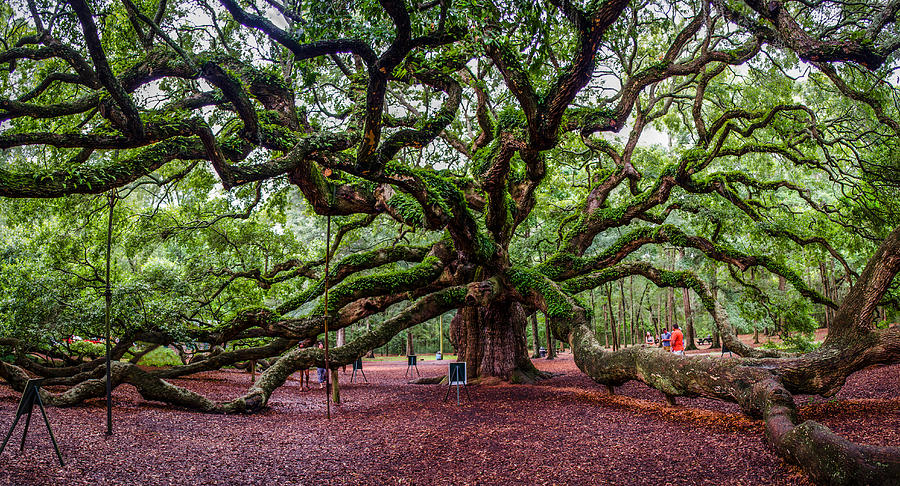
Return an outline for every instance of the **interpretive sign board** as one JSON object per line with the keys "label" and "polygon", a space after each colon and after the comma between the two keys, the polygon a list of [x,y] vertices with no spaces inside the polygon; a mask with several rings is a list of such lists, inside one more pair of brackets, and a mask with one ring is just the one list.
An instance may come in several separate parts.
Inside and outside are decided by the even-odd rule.
{"label": "interpretive sign board", "polygon": [[351,378],[350,382],[353,383],[357,370],[361,374],[366,383],[368,383],[368,381],[363,370],[362,360],[363,359],[359,358],[353,362]]}
{"label": "interpretive sign board", "polygon": [[48,430],[51,441],[61,466],[65,466],[48,419],[39,392],[39,388],[44,379],[32,379],[27,381],[23,394],[18,405],[15,418],[0,448],[0,454],[4,450],[19,420],[23,415],[27,415],[22,438],[20,445],[20,451],[24,450],[24,446],[30,423],[34,405],[37,404],[40,410]]}
{"label": "interpretive sign board", "polygon": [[411,378],[412,374],[412,369],[415,369],[416,375],[421,376],[418,369],[417,364],[417,355],[408,355],[408,366],[404,375],[405,377],[408,373]]}
{"label": "interpretive sign board", "polygon": [[444,401],[446,401],[452,387],[456,386],[457,404],[460,405],[460,388],[462,387],[466,392],[467,398],[471,401],[467,385],[467,379],[466,362],[454,362],[448,364],[448,386]]}
{"label": "interpretive sign board", "polygon": [[455,363],[449,363],[449,374],[448,374],[450,386],[459,385],[467,385],[467,381],[466,362],[457,362]]}

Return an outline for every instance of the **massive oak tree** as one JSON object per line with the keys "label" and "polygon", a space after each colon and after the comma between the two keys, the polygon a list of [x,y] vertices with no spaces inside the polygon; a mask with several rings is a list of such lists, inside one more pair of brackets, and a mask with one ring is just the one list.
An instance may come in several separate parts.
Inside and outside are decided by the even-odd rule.
{"label": "massive oak tree", "polygon": [[[65,209],[84,205],[84,221],[98,221],[94,194],[147,210],[131,219],[131,239],[118,259],[149,274],[148,249],[158,242],[185,243],[183,260],[196,262],[174,279],[157,278],[167,312],[147,311],[152,284],[120,295],[114,358],[125,357],[135,343],[209,342],[214,350],[184,366],[149,372],[124,359],[113,364],[112,379],[133,385],[144,397],[209,412],[254,412],[298,369],[323,364],[322,352],[295,346],[323,334],[326,316],[332,331],[380,315],[380,322],[331,352],[334,367],[349,363],[403,331],[455,309],[450,336],[471,374],[519,381],[538,378],[524,343],[527,315],[542,312],[555,337],[570,344],[580,370],[610,388],[637,379],[671,396],[701,396],[730,401],[766,421],[767,436],[775,449],[823,482],[872,484],[900,478],[898,449],[851,444],[819,424],[798,419],[792,394],[834,395],[850,374],[866,367],[900,361],[900,330],[874,328],[876,307],[895,305],[893,283],[900,266],[895,145],[900,132],[894,101],[898,3],[707,1],[359,1],[85,1],[18,0],[2,7],[4,41],[0,55],[0,197],[27,199],[3,222],[10,228],[34,223],[42,201],[63,198]],[[646,346],[607,352],[597,340],[584,292],[635,275],[658,286],[694,292],[737,359],[713,360],[674,356]],[[751,268],[783,280],[797,297],[835,310],[827,339],[812,353],[793,355],[743,346],[709,285],[694,273],[666,270],[649,258],[647,248],[677,247],[726,268],[767,306],[766,293],[737,274]],[[0,377],[20,389],[31,372],[68,391],[45,394],[48,404],[70,405],[104,393],[101,362],[59,353],[34,332],[0,337],[12,359],[0,363]],[[214,401],[164,380],[244,362],[269,359],[271,364],[243,397]],[[329,215],[339,223],[328,255],[300,259],[300,241],[273,248],[262,235],[284,234],[290,206],[311,219]],[[784,256],[814,248],[839,269],[849,291],[840,302],[811,288]],[[62,244],[83,271],[59,263],[62,278],[91,289],[107,284],[87,255]],[[46,311],[31,330],[52,327],[60,315]],[[347,235],[368,241],[365,247],[340,246]],[[199,208],[189,217],[175,217],[180,206]],[[41,294],[9,286],[27,300]],[[7,265],[18,265],[25,257],[5,254]],[[23,313],[47,310],[21,302]],[[399,228],[399,238],[373,238]]]}

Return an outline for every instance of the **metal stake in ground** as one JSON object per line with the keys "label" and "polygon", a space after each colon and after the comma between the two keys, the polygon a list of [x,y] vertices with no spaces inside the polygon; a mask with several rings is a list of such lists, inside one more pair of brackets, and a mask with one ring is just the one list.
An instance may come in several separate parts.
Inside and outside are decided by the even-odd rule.
{"label": "metal stake in ground", "polygon": [[116,202],[116,191],[114,190],[108,194],[109,207],[106,259],[105,300],[105,348],[106,370],[106,395],[107,417],[107,428],[106,435],[111,436],[113,432],[112,427],[111,372],[111,356],[110,341],[111,337],[110,324],[111,294],[110,272],[111,260],[111,237],[113,226],[114,207]]}
{"label": "metal stake in ground", "polygon": [[327,217],[326,242],[325,277],[324,282],[324,331],[325,335],[324,342],[325,377],[326,407],[326,415],[328,420],[330,420],[330,397],[329,356],[328,322],[329,312],[328,294],[329,290],[330,252],[331,220],[330,213]]}

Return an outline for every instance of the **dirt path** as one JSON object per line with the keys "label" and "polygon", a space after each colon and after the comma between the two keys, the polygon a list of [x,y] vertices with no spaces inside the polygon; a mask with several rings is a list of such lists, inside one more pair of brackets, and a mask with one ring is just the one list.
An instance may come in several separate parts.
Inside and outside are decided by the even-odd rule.
{"label": "dirt path", "polygon": [[[405,362],[365,362],[369,384],[349,384],[349,373],[342,377],[344,405],[335,409],[331,423],[324,419],[324,391],[299,392],[296,380],[273,394],[270,410],[257,416],[219,416],[198,414],[142,401],[131,387],[115,390],[115,436],[105,440],[105,407],[101,400],[70,409],[50,409],[50,417],[68,466],[58,466],[42,423],[34,421],[24,452],[18,453],[21,424],[0,460],[0,484],[367,484],[810,484],[798,470],[782,462],[764,445],[760,423],[746,418],[732,405],[706,400],[681,400],[678,408],[667,407],[660,393],[635,382],[619,388],[617,396],[609,396],[576,369],[569,354],[558,360],[536,360],[538,368],[560,374],[538,385],[472,386],[472,402],[442,401],[447,388],[436,385],[406,385]],[[857,373],[836,400],[814,400],[803,412],[863,442],[898,445],[900,425],[900,365]],[[221,371],[177,383],[224,399],[245,391],[250,377],[238,371]],[[0,386],[0,433],[5,433],[12,420],[18,397],[9,388]],[[446,362],[423,361],[419,367],[423,376],[437,376],[446,371]]]}

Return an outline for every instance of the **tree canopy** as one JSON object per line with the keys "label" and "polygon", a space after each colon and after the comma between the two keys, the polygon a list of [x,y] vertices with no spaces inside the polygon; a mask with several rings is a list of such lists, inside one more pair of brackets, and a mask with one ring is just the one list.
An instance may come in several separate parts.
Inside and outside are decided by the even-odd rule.
{"label": "tree canopy", "polygon": [[[673,396],[704,396],[738,403],[748,414],[765,418],[770,443],[820,481],[871,483],[899,475],[899,451],[853,444],[796,415],[792,393],[835,394],[848,375],[870,365],[900,361],[900,329],[875,325],[897,312],[900,259],[900,175],[897,73],[899,2],[754,1],[390,0],[303,2],[296,0],[173,0],[71,1],[15,0],[0,5],[0,206],[0,356],[0,377],[20,388],[29,372],[70,388],[45,400],[62,406],[102,395],[102,366],[64,341],[70,334],[101,335],[106,283],[111,284],[117,360],[139,342],[157,345],[203,342],[215,347],[200,360],[153,372],[125,360],[114,362],[114,382],[134,384],[144,397],[209,412],[254,412],[297,370],[324,362],[320,350],[296,347],[330,330],[355,327],[347,343],[332,350],[332,366],[350,363],[406,330],[455,310],[449,338],[472,374],[516,381],[540,378],[527,356],[526,317],[541,312],[555,338],[570,344],[580,370],[609,387],[637,379]],[[606,351],[596,333],[593,290],[635,277],[653,287],[682,289],[687,309],[692,292],[707,312],[712,330],[742,359],[693,360],[642,347]],[[164,379],[262,358],[271,364],[244,396],[219,402],[167,383]],[[773,323],[789,331],[815,328],[812,313],[822,307],[830,335],[820,348],[804,354],[749,348],[735,337],[734,322]],[[104,275],[108,225],[111,230],[112,277]],[[819,289],[805,273],[820,266],[825,284]],[[333,219],[334,232],[325,235],[325,217]],[[639,311],[630,322],[648,322]]]}

